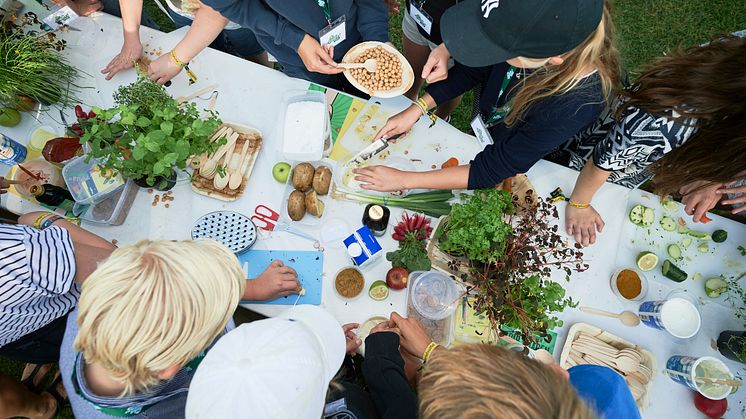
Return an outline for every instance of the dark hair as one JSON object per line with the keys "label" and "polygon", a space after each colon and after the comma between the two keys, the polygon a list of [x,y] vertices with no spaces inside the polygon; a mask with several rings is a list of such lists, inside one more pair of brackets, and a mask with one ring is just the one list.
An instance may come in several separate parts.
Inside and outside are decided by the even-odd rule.
{"label": "dark hair", "polygon": [[685,49],[677,48],[647,67],[635,84],[621,93],[627,102],[616,112],[618,119],[626,109],[634,107],[660,117],[664,117],[695,127],[696,131],[684,145],[674,150],[649,167],[656,191],[662,195],[676,193],[682,186],[698,180],[711,184],[736,180],[746,172],[746,39],[729,36],[719,36],[706,46],[696,46]]}

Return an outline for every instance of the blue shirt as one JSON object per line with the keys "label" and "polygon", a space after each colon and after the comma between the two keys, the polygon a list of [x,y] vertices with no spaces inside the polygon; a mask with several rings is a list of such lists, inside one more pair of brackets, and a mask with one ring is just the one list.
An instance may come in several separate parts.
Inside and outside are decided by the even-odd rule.
{"label": "blue shirt", "polygon": [[624,380],[618,373],[607,367],[592,365],[579,365],[569,369],[569,381],[575,388],[581,398],[603,419],[640,419],[640,413],[632,395]]}

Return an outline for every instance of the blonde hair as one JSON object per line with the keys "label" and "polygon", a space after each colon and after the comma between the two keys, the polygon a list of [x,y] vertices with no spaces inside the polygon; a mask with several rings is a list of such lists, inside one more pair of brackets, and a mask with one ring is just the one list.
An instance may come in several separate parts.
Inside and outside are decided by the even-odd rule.
{"label": "blonde hair", "polygon": [[581,400],[566,378],[542,363],[528,358],[517,352],[491,345],[479,344],[475,345],[462,345],[446,351],[436,351],[427,363],[418,386],[418,392],[420,404],[419,417],[424,419],[435,418],[479,418],[532,419],[536,418],[573,419],[596,418],[588,406]]}
{"label": "blonde hair", "polygon": [[574,88],[586,74],[590,65],[596,68],[601,81],[604,99],[608,104],[619,86],[620,72],[619,53],[614,44],[614,27],[611,19],[609,2],[606,2],[601,20],[595,31],[578,46],[563,55],[563,63],[559,65],[542,67],[523,79],[514,89],[518,89],[511,100],[511,108],[505,118],[506,125],[511,126],[520,121],[529,107],[543,99],[551,96],[564,94]]}
{"label": "blonde hair", "polygon": [[82,287],[77,320],[79,329],[74,348],[84,354],[86,362],[99,364],[113,373],[113,377],[125,385],[122,396],[142,391],[159,382],[158,373],[176,365],[183,366],[206,349],[223,330],[231,317],[243,293],[246,283],[240,264],[234,254],[218,242],[206,239],[193,241],[142,241],[134,245],[118,249],[87,278]]}

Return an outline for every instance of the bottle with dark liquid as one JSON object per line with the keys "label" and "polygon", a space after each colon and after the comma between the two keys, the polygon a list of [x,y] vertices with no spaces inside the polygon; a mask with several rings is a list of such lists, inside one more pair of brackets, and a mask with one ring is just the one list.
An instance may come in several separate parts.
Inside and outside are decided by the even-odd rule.
{"label": "bottle with dark liquid", "polygon": [[35,198],[39,202],[51,206],[58,206],[66,200],[73,201],[73,198],[69,191],[63,188],[49,184],[42,185],[34,185],[30,186],[29,191]]}

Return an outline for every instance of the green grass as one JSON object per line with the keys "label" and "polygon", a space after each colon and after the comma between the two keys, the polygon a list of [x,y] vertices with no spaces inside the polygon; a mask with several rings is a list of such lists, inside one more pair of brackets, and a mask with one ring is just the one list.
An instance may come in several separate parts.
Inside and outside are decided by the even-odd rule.
{"label": "green grass", "polygon": [[[709,0],[705,2],[693,0],[616,0],[614,18],[624,64],[626,68],[634,73],[643,65],[655,57],[662,55],[676,45],[688,46],[705,42],[714,34],[731,32],[746,28],[746,9],[742,0]],[[471,95],[467,94],[459,107],[453,114],[452,124],[462,130],[468,130],[471,114]],[[155,5],[151,0],[145,0],[145,8],[165,32],[173,29],[173,23]],[[390,19],[391,41],[401,49],[401,15],[392,15]],[[21,377],[22,364],[0,358],[0,372]],[[63,413],[62,418],[72,418],[69,408]]]}

